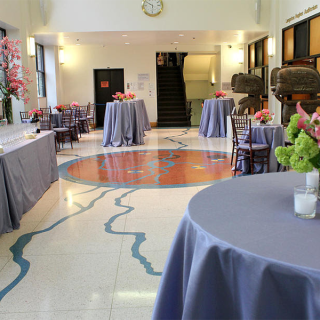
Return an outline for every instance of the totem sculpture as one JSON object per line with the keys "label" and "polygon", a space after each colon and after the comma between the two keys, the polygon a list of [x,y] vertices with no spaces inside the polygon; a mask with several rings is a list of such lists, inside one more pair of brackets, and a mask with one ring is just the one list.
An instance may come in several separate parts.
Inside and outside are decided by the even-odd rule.
{"label": "totem sculpture", "polygon": [[[319,105],[320,107],[320,100],[317,99],[317,94],[320,93],[320,75],[317,69],[311,66],[301,65],[294,66],[283,66],[281,68],[274,68],[271,73],[271,90],[275,96],[283,105],[282,112],[282,122],[285,124],[289,122],[291,115],[296,114],[296,106],[297,102],[301,101],[301,105],[308,114],[314,113]],[[301,100],[286,100],[287,97],[294,94],[309,94],[311,99]]]}
{"label": "totem sculpture", "polygon": [[245,97],[238,101],[240,106],[237,114],[241,115],[244,114],[245,110],[250,107],[254,108],[255,112],[260,111],[261,107],[261,100],[260,96],[264,93],[264,84],[262,79],[258,76],[249,74],[243,74],[241,73],[232,75],[231,83],[232,89],[234,93],[246,93],[252,96]]}

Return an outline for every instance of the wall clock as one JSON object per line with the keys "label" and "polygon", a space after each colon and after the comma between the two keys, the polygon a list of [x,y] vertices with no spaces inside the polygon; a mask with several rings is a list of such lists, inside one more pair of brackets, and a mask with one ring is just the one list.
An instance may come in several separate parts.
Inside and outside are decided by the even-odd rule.
{"label": "wall clock", "polygon": [[162,12],[163,8],[163,4],[162,0],[143,0],[142,3],[142,9],[145,14],[152,17],[159,15]]}

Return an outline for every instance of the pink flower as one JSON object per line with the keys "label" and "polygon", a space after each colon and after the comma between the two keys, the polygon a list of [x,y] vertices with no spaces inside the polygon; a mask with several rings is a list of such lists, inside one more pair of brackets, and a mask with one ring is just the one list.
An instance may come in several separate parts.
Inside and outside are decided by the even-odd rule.
{"label": "pink flower", "polygon": [[267,109],[263,109],[263,113],[268,114],[269,114],[269,110]]}
{"label": "pink flower", "polygon": [[257,119],[260,119],[262,115],[262,114],[259,110],[255,115],[256,120]]}
{"label": "pink flower", "polygon": [[297,112],[302,118],[299,119],[297,125],[298,128],[301,129],[305,130],[307,126],[305,123],[306,120],[310,120],[310,116],[303,110],[300,104],[300,102],[298,102],[296,106]]}

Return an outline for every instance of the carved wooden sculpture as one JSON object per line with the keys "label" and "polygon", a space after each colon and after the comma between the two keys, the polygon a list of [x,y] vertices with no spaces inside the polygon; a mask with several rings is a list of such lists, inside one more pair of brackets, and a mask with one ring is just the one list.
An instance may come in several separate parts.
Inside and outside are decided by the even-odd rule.
{"label": "carved wooden sculpture", "polygon": [[[294,66],[283,66],[281,68],[274,68],[271,73],[271,89],[276,98],[283,104],[282,115],[282,123],[289,123],[291,115],[296,113],[296,106],[297,102],[301,101],[301,105],[306,112],[310,114],[316,111],[317,107],[320,106],[320,100],[317,99],[317,94],[320,93],[320,75],[317,69],[311,66],[299,65]],[[286,100],[287,97],[294,94],[310,94],[310,99],[304,100]]]}
{"label": "carved wooden sculpture", "polygon": [[255,112],[260,111],[261,101],[260,97],[264,91],[264,84],[262,79],[256,75],[246,74],[239,73],[232,76],[231,83],[232,88],[234,93],[246,93],[254,96],[243,97],[239,102],[240,107],[237,114],[241,115],[244,114],[245,110],[250,107],[254,108]]}

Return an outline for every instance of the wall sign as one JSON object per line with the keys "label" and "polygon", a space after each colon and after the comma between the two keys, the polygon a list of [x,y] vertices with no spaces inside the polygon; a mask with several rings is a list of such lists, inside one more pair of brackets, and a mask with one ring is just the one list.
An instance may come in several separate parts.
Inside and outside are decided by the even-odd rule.
{"label": "wall sign", "polygon": [[101,88],[105,88],[109,87],[109,81],[101,81]]}
{"label": "wall sign", "polygon": [[144,73],[146,74],[138,74],[138,81],[150,81],[150,77],[149,73]]}
{"label": "wall sign", "polygon": [[303,11],[295,14],[295,15],[287,19],[286,18],[286,23],[289,23],[295,19],[297,19],[304,15],[305,14],[307,14],[311,12],[312,11],[316,10],[318,7],[318,5],[313,5],[315,6],[309,7]]}

